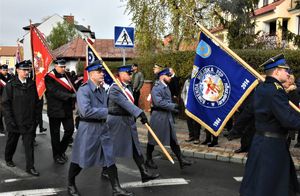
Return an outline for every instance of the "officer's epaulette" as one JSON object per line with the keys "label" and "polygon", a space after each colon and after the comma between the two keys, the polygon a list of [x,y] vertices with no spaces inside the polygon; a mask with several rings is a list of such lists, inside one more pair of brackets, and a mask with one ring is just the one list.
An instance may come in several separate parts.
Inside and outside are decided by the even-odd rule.
{"label": "officer's epaulette", "polygon": [[279,84],[276,82],[274,82],[275,85],[277,90],[282,89],[283,91],[283,87]]}

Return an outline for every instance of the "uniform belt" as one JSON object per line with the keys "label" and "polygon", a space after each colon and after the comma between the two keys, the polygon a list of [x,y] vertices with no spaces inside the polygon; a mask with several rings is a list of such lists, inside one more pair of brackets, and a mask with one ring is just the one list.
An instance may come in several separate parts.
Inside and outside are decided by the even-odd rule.
{"label": "uniform belt", "polygon": [[279,133],[264,131],[256,131],[256,134],[259,135],[271,138],[278,138],[285,139],[287,138],[287,134]]}
{"label": "uniform belt", "polygon": [[100,123],[105,123],[106,121],[106,119],[91,119],[83,118],[79,118],[79,121],[89,122]]}
{"label": "uniform belt", "polygon": [[151,107],[151,111],[167,111],[167,110],[157,107]]}
{"label": "uniform belt", "polygon": [[109,115],[118,116],[130,116],[132,115],[128,113],[116,112],[108,112]]}

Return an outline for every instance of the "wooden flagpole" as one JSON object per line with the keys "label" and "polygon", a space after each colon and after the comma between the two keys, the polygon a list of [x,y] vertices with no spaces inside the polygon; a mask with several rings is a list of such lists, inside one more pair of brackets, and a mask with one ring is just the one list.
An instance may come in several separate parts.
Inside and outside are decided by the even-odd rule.
{"label": "wooden flagpole", "polygon": [[[189,15],[186,15],[189,17],[194,20],[196,25],[200,28],[200,30],[213,40],[215,42],[225,51],[241,64],[247,69],[255,76],[260,80],[263,81],[266,79],[262,76],[254,69],[234,52],[228,47],[225,45],[217,38],[204,27],[193,17]],[[300,113],[300,109],[296,106],[290,101],[289,102],[290,106],[298,112]]]}
{"label": "wooden flagpole", "polygon": [[[113,80],[118,86],[122,91],[125,96],[130,100],[125,92],[124,87],[123,89],[122,85],[119,80],[116,79],[106,64],[98,54],[97,52],[89,42],[85,39],[84,39],[85,41],[92,50],[99,60],[101,60],[103,65],[105,69],[111,77]],[[149,126],[147,122],[145,125],[150,133],[162,150],[163,152],[172,164],[174,164],[174,161],[168,152],[162,144],[150,126]]]}

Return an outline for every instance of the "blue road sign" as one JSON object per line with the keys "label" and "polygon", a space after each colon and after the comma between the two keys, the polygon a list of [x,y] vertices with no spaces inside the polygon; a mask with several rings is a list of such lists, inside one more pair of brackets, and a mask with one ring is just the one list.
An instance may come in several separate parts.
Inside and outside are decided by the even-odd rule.
{"label": "blue road sign", "polygon": [[134,46],[134,28],[132,27],[125,27],[115,26],[115,32],[114,39],[115,47],[126,48],[133,48]]}

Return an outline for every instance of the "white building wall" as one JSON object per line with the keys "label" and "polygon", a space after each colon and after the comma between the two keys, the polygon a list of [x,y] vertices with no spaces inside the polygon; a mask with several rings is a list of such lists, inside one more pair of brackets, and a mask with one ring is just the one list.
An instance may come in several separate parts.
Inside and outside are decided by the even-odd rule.
{"label": "white building wall", "polygon": [[[45,37],[49,36],[53,28],[56,27],[59,22],[61,23],[65,22],[64,21],[63,17],[62,17],[57,14],[55,14],[49,18],[42,23],[37,27],[38,29],[44,36]],[[27,33],[23,36],[24,40],[23,42],[24,58],[25,60],[33,58],[32,57],[31,47],[30,38],[30,32],[28,31],[25,32]],[[84,34],[81,32],[77,30],[76,30],[80,37],[84,37]],[[86,36],[90,37],[91,36],[90,33],[86,33]]]}
{"label": "white building wall", "polygon": [[[42,23],[37,27],[38,29],[44,36],[45,37],[49,36],[53,28],[56,27],[58,22],[62,22],[61,23],[65,20],[62,17],[56,14],[55,14]],[[24,59],[31,59],[32,57],[31,47],[30,38],[30,33],[28,30],[27,32],[24,36],[23,46],[24,54]]]}

